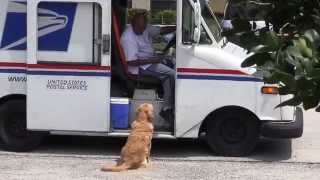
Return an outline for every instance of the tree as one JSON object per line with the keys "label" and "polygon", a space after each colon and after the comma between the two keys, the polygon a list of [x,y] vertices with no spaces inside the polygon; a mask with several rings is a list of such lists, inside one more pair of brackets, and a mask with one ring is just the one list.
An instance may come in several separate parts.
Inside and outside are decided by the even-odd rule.
{"label": "tree", "polygon": [[317,108],[315,109],[320,112],[320,25],[320,0],[259,0],[253,1],[243,0],[233,1],[242,6],[249,4],[255,6],[261,11],[265,11],[264,19],[266,27],[257,30],[255,23],[250,22],[253,15],[249,13],[249,17],[239,17],[232,18],[233,29],[225,32],[226,35],[234,41],[247,49],[249,53],[253,53],[242,64],[243,67],[255,67],[261,72],[266,83],[279,84],[279,93],[282,95],[293,95],[293,98],[279,105],[280,106],[285,106],[287,105],[294,106],[302,104],[305,109]]}

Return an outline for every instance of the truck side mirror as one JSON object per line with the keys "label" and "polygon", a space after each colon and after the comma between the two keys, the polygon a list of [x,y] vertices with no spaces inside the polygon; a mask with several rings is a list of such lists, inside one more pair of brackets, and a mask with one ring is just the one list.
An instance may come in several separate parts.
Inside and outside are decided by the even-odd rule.
{"label": "truck side mirror", "polygon": [[199,0],[195,0],[194,3],[194,8],[195,6],[194,10],[195,26],[193,36],[193,41],[196,45],[197,44],[200,42],[201,32],[201,5]]}

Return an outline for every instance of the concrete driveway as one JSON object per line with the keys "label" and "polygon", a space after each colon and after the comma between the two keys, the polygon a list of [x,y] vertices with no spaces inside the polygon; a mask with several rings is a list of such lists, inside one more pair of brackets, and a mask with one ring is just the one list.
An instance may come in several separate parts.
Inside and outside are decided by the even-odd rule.
{"label": "concrete driveway", "polygon": [[99,169],[104,163],[113,164],[119,156],[119,152],[123,144],[125,139],[100,138],[84,137],[67,137],[63,136],[49,137],[46,140],[36,151],[29,153],[15,153],[0,151],[0,180],[5,179],[102,179],[201,179],[295,179],[320,179],[320,114],[313,111],[309,111],[305,113],[305,125],[304,134],[302,138],[291,140],[263,140],[251,156],[239,158],[219,157],[214,155],[204,143],[194,140],[154,140],[152,154],[153,164],[152,168],[144,170],[134,171],[119,174],[109,173],[101,173]]}

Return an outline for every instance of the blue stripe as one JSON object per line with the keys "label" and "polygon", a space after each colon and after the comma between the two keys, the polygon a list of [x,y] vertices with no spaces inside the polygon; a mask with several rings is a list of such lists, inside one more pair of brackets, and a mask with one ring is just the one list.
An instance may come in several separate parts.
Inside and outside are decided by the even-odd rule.
{"label": "blue stripe", "polygon": [[26,69],[0,69],[0,73],[21,73],[26,74],[27,70],[26,72]]}
{"label": "blue stripe", "polygon": [[45,75],[62,76],[96,76],[105,77],[109,77],[111,76],[110,72],[71,72],[55,71],[28,71],[27,73],[30,75]]}
{"label": "blue stripe", "polygon": [[216,76],[198,75],[178,75],[178,79],[185,79],[202,80],[218,80],[235,81],[241,81],[258,82],[263,82],[263,80],[258,78],[250,77],[246,77],[228,76]]}
{"label": "blue stripe", "polygon": [[[108,72],[72,72],[52,71],[29,71],[27,72],[26,69],[0,69],[0,73],[20,73],[34,75],[46,75],[65,76],[95,76],[110,77],[112,73]],[[184,79],[203,80],[219,80],[236,81],[240,81],[259,82],[263,82],[263,80],[258,78],[250,77],[246,77],[226,76],[216,76],[196,75],[177,75],[178,79]]]}

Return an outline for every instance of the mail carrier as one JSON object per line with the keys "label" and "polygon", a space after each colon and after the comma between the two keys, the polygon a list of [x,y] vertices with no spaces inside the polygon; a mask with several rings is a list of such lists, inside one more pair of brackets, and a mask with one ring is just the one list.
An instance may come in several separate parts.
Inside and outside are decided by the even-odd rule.
{"label": "mail carrier", "polygon": [[[130,24],[127,0],[2,0],[0,8],[0,137],[5,148],[12,151],[26,151],[35,148],[47,134],[126,137],[130,131],[130,123],[134,119],[136,107],[143,103],[152,103],[155,108],[155,138],[197,138],[201,135],[205,135],[208,145],[218,154],[228,156],[241,156],[251,152],[261,137],[272,138],[296,138],[302,136],[303,124],[302,110],[297,107],[274,108],[289,97],[280,96],[275,85],[265,84],[256,69],[241,68],[241,62],[248,56],[242,48],[227,41],[221,34],[221,26],[206,0],[175,0],[176,22],[169,24],[177,29],[171,34],[157,38],[153,41],[156,53],[163,58],[170,60],[175,73],[175,82],[173,118],[170,122],[159,115],[165,102],[163,97],[164,91],[160,79],[154,76],[144,76],[130,73],[121,40],[122,33]],[[165,26],[158,23],[152,26]]]}

